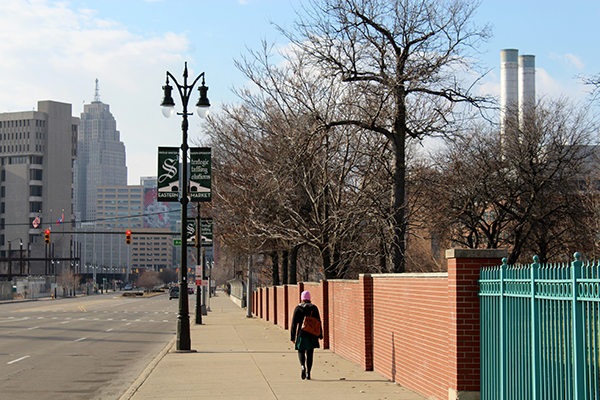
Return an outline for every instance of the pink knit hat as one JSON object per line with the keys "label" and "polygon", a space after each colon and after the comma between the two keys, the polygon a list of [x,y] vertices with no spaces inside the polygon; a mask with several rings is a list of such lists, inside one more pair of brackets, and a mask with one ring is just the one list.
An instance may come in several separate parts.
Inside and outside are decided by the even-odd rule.
{"label": "pink knit hat", "polygon": [[303,291],[301,294],[301,299],[302,301],[307,300],[311,301],[311,296],[310,292],[306,291]]}

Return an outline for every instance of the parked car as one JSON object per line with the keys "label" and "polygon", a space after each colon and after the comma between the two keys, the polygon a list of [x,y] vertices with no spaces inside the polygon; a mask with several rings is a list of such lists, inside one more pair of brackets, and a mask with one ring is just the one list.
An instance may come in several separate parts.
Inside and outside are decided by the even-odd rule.
{"label": "parked car", "polygon": [[169,300],[173,299],[174,298],[179,298],[179,287],[171,287],[169,291]]}
{"label": "parked car", "polygon": [[124,290],[132,290],[132,286],[131,284],[127,284],[126,286],[125,284]]}

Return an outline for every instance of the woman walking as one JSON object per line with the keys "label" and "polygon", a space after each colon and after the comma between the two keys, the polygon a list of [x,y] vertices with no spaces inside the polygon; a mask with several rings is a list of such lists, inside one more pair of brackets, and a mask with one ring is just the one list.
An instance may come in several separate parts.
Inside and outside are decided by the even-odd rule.
{"label": "woman walking", "polygon": [[314,317],[320,322],[320,315],[317,306],[311,303],[311,294],[307,291],[301,292],[301,303],[295,309],[293,314],[290,332],[291,332],[291,341],[295,343],[295,348],[298,352],[298,355],[301,366],[301,379],[311,379],[311,371],[313,363],[314,348],[319,348],[319,339],[323,338],[322,330],[320,328],[318,336],[314,334],[302,329],[305,317]]}

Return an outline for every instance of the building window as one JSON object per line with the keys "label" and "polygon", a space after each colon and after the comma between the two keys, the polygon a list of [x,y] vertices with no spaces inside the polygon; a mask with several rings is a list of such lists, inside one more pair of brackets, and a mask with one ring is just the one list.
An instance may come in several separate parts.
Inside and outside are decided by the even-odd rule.
{"label": "building window", "polygon": [[41,186],[30,186],[30,196],[34,196],[41,197],[42,195],[42,191],[43,187]]}
{"label": "building window", "polygon": [[41,181],[43,176],[43,171],[39,169],[30,169],[30,179],[32,180],[36,180]]}

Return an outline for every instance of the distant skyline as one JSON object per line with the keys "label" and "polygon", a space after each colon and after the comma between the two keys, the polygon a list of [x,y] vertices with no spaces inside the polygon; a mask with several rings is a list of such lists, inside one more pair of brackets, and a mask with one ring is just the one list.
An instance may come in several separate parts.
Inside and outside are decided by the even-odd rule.
{"label": "distant skyline", "polygon": [[[185,60],[193,77],[204,71],[213,113],[218,112],[222,103],[237,101],[230,88],[243,86],[247,81],[232,63],[250,49],[260,49],[262,39],[285,47],[286,43],[269,20],[290,28],[302,1],[296,0],[106,0],[1,0],[0,5],[0,112],[34,110],[38,100],[53,100],[73,104],[73,116],[79,116],[85,104],[91,103],[94,97],[95,79],[99,79],[100,101],[110,105],[127,152],[128,184],[138,185],[140,176],[156,176],[157,147],[162,146],[181,146],[181,117],[164,118],[159,107],[167,69],[180,80]],[[575,76],[600,74],[600,57],[596,42],[600,34],[600,5],[598,1],[484,0],[472,21],[478,25],[491,24],[494,36],[480,48],[482,66],[491,71],[482,79],[481,93],[498,95],[500,82],[500,49],[518,48],[521,54],[536,55],[536,96],[565,96],[584,101],[586,89]],[[190,120],[190,143],[202,137],[201,120],[195,115]],[[175,96],[176,109],[180,110],[180,99]]]}

